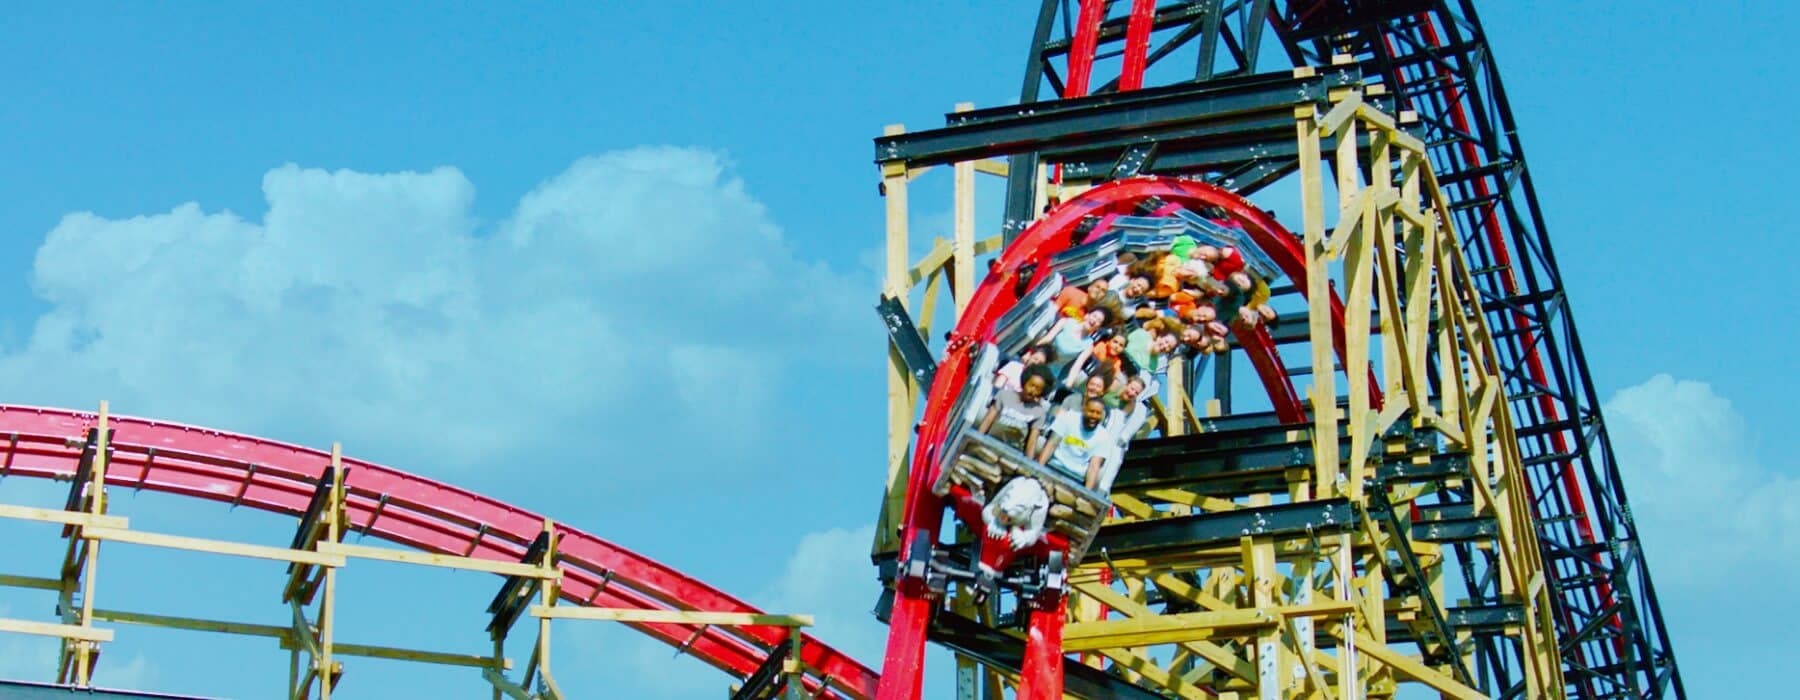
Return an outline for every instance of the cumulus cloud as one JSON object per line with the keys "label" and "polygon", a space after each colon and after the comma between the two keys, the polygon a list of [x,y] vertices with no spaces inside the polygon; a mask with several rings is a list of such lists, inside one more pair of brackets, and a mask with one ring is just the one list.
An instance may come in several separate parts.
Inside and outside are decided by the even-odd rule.
{"label": "cumulus cloud", "polygon": [[1778,565],[1800,574],[1794,562],[1800,553],[1800,483],[1793,476],[1766,468],[1756,457],[1744,421],[1729,400],[1715,394],[1709,384],[1660,375],[1618,392],[1603,408],[1643,541],[1659,587],[1695,590],[1738,584],[1718,573],[1742,567]]}
{"label": "cumulus cloud", "polygon": [[118,664],[116,659],[109,660],[115,663],[102,664],[96,669],[93,681],[95,686],[137,690],[146,690],[154,687],[158,680],[158,675],[156,669],[145,656],[139,653],[123,664]]}
{"label": "cumulus cloud", "polygon": [[1617,393],[1603,407],[1664,616],[1688,692],[1696,697],[1781,696],[1779,676],[1766,672],[1784,662],[1785,640],[1800,621],[1800,607],[1793,603],[1784,583],[1800,574],[1800,487],[1789,465],[1765,465],[1759,459],[1744,418],[1706,383],[1660,375]]}
{"label": "cumulus cloud", "polygon": [[[46,682],[52,680],[57,665],[58,643],[52,638],[18,634],[0,635],[0,679]],[[12,605],[0,602],[0,618],[14,617]]]}
{"label": "cumulus cloud", "polygon": [[869,550],[873,537],[873,524],[856,528],[833,528],[810,533],[802,538],[779,577],[764,597],[770,610],[814,615],[816,626],[811,633],[866,664],[878,667],[885,644],[887,628],[874,617],[873,611],[880,589],[875,570],[869,562]]}
{"label": "cumulus cloud", "polygon": [[730,408],[740,434],[752,434],[770,391],[804,349],[827,347],[868,324],[864,290],[823,264],[801,258],[720,154],[666,147],[633,149],[581,159],[524,195],[507,219],[485,227],[472,213],[476,187],[457,169],[375,174],[284,166],[267,172],[261,185],[269,209],[259,221],[186,203],[160,214],[118,219],[71,213],[48,233],[34,260],[31,288],[50,305],[21,344],[0,350],[0,378],[12,401],[87,406],[111,397],[115,410],[310,440],[340,438],[364,450],[405,445],[405,454],[453,464],[473,464],[606,415],[653,421]]}

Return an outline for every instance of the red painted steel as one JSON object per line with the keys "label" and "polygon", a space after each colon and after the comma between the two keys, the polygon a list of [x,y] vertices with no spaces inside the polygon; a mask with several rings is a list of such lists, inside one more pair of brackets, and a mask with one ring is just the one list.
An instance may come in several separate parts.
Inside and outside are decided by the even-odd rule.
{"label": "red painted steel", "polygon": [[1063,700],[1062,634],[1066,615],[1064,605],[1060,604],[1052,608],[1041,609],[1033,608],[1030,612],[1027,633],[1026,651],[1017,700]]}
{"label": "red painted steel", "polygon": [[1098,39],[1099,28],[1106,12],[1106,0],[1081,0],[1076,29],[1068,56],[1066,85],[1062,98],[1084,97],[1088,92]]}
{"label": "red painted steel", "polygon": [[1128,21],[1122,71],[1119,86],[1120,91],[1136,90],[1142,87],[1147,61],[1147,56],[1155,10],[1155,0],[1133,0],[1133,5]]}
{"label": "red painted steel", "polygon": [[[109,486],[153,490],[295,516],[303,512],[330,457],[327,452],[254,437],[142,418],[113,416],[113,454],[106,476]],[[365,461],[343,459],[350,470],[346,478],[348,520],[354,530],[424,551],[516,562],[545,525],[541,516],[475,493]],[[643,609],[674,609],[757,613],[754,607],[660,563],[568,525],[556,523],[563,578],[562,599],[582,605]],[[87,430],[98,422],[96,414],[63,409],[0,405],[0,439],[6,443],[0,475],[68,479],[75,473]],[[784,627],[729,628],[661,623],[630,625],[643,633],[681,649],[706,663],[739,677],[752,673],[786,636]],[[816,673],[807,683],[816,690],[823,679],[831,686],[824,697],[871,698],[877,681],[871,669],[808,636],[801,657]]]}
{"label": "red painted steel", "polygon": [[[1048,259],[1072,245],[1070,233],[1085,217],[1127,213],[1151,197],[1195,210],[1218,206],[1243,227],[1253,243],[1270,256],[1290,279],[1305,280],[1305,260],[1300,241],[1266,212],[1228,190],[1202,182],[1164,177],[1139,177],[1105,182],[1052,209],[1020,234],[990,266],[990,275],[977,287],[951,335],[945,357],[939,364],[917,432],[901,532],[902,567],[916,544],[936,541],[946,503],[930,491],[938,465],[938,453],[952,417],[948,415],[967,379],[972,348],[993,336],[993,324],[1018,301],[1012,290],[1026,287],[1049,271]],[[878,700],[918,700],[922,685],[925,631],[933,605],[922,581],[902,576],[898,582]],[[1276,409],[1284,419],[1304,420],[1305,410],[1265,329],[1252,333],[1240,332],[1236,335],[1252,359]],[[1335,351],[1341,360],[1344,353],[1343,306],[1334,291],[1329,303]],[[1060,650],[1028,649],[1027,654],[1050,653],[1060,658]],[[1371,398],[1379,406],[1380,394],[1371,381]]]}

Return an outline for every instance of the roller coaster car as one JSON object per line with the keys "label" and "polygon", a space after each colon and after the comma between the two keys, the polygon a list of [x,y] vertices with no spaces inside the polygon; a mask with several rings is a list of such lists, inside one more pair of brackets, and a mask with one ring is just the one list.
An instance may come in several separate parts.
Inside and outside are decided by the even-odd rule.
{"label": "roller coaster car", "polygon": [[[1037,479],[1051,499],[1044,527],[1047,533],[1060,533],[1070,542],[1066,560],[1070,566],[1079,563],[1111,508],[1111,503],[1105,494],[1086,488],[1079,477],[1059,468],[1040,464],[998,440],[972,429],[965,429],[953,438],[933,487],[934,494],[955,498],[960,496],[970,499],[979,507],[1005,483],[1015,478]],[[958,487],[967,494],[953,493]]]}

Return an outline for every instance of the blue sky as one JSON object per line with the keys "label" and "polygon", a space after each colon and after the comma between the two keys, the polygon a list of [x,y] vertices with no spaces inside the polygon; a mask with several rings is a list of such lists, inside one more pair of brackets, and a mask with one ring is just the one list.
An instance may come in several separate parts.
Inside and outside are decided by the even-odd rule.
{"label": "blue sky", "polygon": [[[883,470],[881,331],[872,313],[882,218],[869,140],[888,122],[930,127],[957,101],[996,105],[1014,98],[1034,3],[662,3],[456,8],[416,4],[206,7],[72,5],[15,9],[0,36],[0,188],[0,401],[88,407],[108,397],[116,410],[328,446],[488,493],[596,532],[771,608],[818,611],[827,638],[877,665],[881,630],[861,615],[877,590],[862,556]],[[1800,573],[1796,474],[1789,347],[1800,319],[1787,276],[1800,245],[1784,203],[1796,152],[1780,37],[1757,28],[1791,25],[1796,10],[1781,4],[1522,3],[1482,9],[1523,137],[1690,687],[1700,697],[1777,682],[1761,673],[1800,610],[1767,581]],[[210,559],[152,558],[114,547],[100,593],[108,606],[275,621],[279,571]],[[269,642],[123,634],[102,672],[159,689],[256,697],[276,685],[286,662]],[[643,697],[717,697],[727,679],[618,630],[570,624],[557,657],[564,684]],[[365,607],[410,584],[435,591],[400,602],[389,625],[365,622],[353,641],[479,648],[479,610],[492,581],[370,566],[347,574]],[[120,503],[146,527],[219,535],[228,527],[279,543],[289,526],[278,519],[145,495]],[[406,688],[469,692],[474,675],[356,662],[344,688],[354,698]],[[6,573],[45,573],[58,553],[36,536],[3,566]],[[32,643],[0,638],[0,676],[31,672]],[[0,593],[1,615],[48,617],[42,598]],[[917,198],[919,233],[947,223],[948,200]],[[5,501],[51,500],[52,488],[0,481]],[[240,575],[227,586],[190,574],[197,564]],[[0,536],[39,534],[5,524]]]}

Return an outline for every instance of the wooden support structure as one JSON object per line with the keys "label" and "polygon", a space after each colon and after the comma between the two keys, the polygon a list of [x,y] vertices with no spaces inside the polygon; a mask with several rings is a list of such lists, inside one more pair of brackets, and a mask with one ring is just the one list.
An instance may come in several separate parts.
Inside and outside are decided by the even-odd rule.
{"label": "wooden support structure", "polygon": [[[1478,687],[1470,638],[1477,633],[1501,639],[1493,648],[1521,650],[1507,664],[1523,698],[1559,698],[1563,683],[1529,497],[1491,333],[1424,147],[1406,122],[1378,110],[1379,95],[1352,84],[1293,111],[1304,277],[1287,281],[1306,297],[1303,327],[1312,365],[1293,389],[1306,397],[1304,422],[1288,425],[1231,414],[1231,403],[1192,394],[1188,374],[1205,365],[1170,362],[1164,394],[1151,402],[1158,435],[1147,455],[1134,446],[1111,494],[1114,511],[1080,565],[1068,572],[1069,604],[1061,645],[1071,660],[1168,697],[1360,700],[1399,697],[1407,685],[1450,699],[1504,695],[1513,689]],[[889,295],[903,296],[951,271],[953,293],[963,293],[967,180],[980,165],[956,164],[955,243],[935,245],[915,267],[905,256],[905,162],[887,160]],[[889,503],[904,483],[918,390],[898,367],[890,374]],[[1449,600],[1443,583],[1454,566],[1476,567],[1498,583],[1492,597],[1467,605]],[[958,665],[959,699],[993,698],[1017,670],[989,668],[980,676],[971,658]],[[957,586],[948,599],[952,613],[1000,628],[991,606],[975,607]],[[895,546],[891,511],[877,535],[877,554]],[[1470,622],[1482,609],[1508,609],[1501,622]],[[1054,196],[1069,197],[1096,183],[1068,181]],[[927,290],[920,313],[929,319],[936,296]],[[1300,68],[1297,79],[1326,69]],[[1023,605],[1007,615],[1024,620]]]}
{"label": "wooden support structure", "polygon": [[[976,237],[975,196],[976,174],[1007,177],[1007,163],[997,160],[978,160],[953,163],[952,231],[949,238],[937,237],[924,255],[914,261],[910,252],[909,183],[928,168],[909,168],[902,162],[883,164],[880,187],[886,206],[886,245],[883,295],[899,300],[928,342],[937,311],[940,282],[949,287],[955,315],[965,309],[982,273],[977,258],[999,251],[1003,243],[1000,236]],[[899,518],[904,502],[913,425],[917,418],[920,393],[927,389],[912,376],[897,346],[888,343],[888,441],[886,486],[871,553],[878,555],[897,551]],[[902,125],[884,127],[884,136],[906,133]],[[958,103],[954,111],[965,112],[975,108],[972,103]],[[915,292],[920,295],[917,305],[913,301]]]}
{"label": "wooden support structure", "polygon": [[[320,465],[312,503],[300,516],[294,539],[287,547],[218,540],[137,530],[126,517],[108,514],[106,482],[110,418],[104,402],[94,424],[87,427],[82,461],[65,509],[0,504],[0,519],[61,526],[70,542],[57,578],[0,573],[0,586],[56,592],[61,619],[50,621],[0,618],[0,632],[60,638],[63,650],[56,681],[78,687],[90,687],[102,643],[114,641],[118,626],[148,627],[272,639],[290,658],[286,698],[330,698],[342,683],[346,658],[375,658],[477,670],[495,697],[546,700],[565,697],[550,671],[550,630],[554,619],[582,619],[709,626],[773,626],[794,630],[780,646],[782,674],[792,698],[805,697],[799,629],[813,624],[812,616],[681,610],[607,609],[557,605],[563,573],[556,553],[557,529],[546,520],[539,543],[528,549],[525,561],[507,561],[348,543],[342,541],[351,528],[346,505],[348,472],[340,445],[333,445],[328,463]],[[507,578],[508,619],[492,628],[492,652],[476,654],[341,642],[337,629],[338,571],[355,559],[498,575]],[[285,622],[277,624],[189,617],[95,607],[95,575],[101,542],[282,562],[288,566],[281,597]],[[509,623],[527,614],[538,621],[523,681],[509,679],[515,663],[504,654]]]}
{"label": "wooden support structure", "polygon": [[[886,269],[882,294],[897,299],[912,315],[921,335],[931,341],[930,331],[939,312],[940,283],[949,288],[954,315],[962,314],[984,272],[977,258],[999,251],[1003,242],[1000,235],[977,238],[975,201],[976,175],[983,174],[1005,178],[1010,173],[1006,161],[985,159],[952,163],[952,230],[948,238],[939,237],[921,258],[911,259],[907,185],[928,168],[908,168],[903,162],[882,165],[881,190],[886,202]],[[871,552],[876,556],[892,555],[899,547],[898,529],[905,498],[911,453],[910,448],[922,392],[928,390],[910,373],[898,348],[890,341],[888,356],[888,439],[886,487]],[[959,686],[961,697],[972,699],[981,696],[998,698],[1006,675],[983,668],[971,658],[958,655]],[[986,614],[972,607],[965,598],[959,598],[959,611],[971,616]],[[904,126],[890,125],[884,129],[885,136],[905,133]],[[953,109],[959,113],[975,109],[972,103],[958,103]]]}
{"label": "wooden support structure", "polygon": [[[1315,499],[1348,498],[1363,514],[1357,523],[1309,524],[1304,534],[1241,536],[1233,547],[1223,542],[1146,557],[1091,558],[1071,577],[1075,610],[1099,605],[1124,619],[1078,619],[1065,629],[1066,650],[1099,653],[1134,681],[1185,698],[1201,683],[1225,698],[1388,698],[1411,682],[1449,698],[1487,697],[1466,676],[1467,654],[1453,653],[1452,641],[1467,643],[1468,632],[1442,627],[1448,611],[1441,585],[1448,547],[1421,540],[1407,515],[1448,511],[1425,497],[1467,488],[1473,500],[1454,507],[1465,519],[1494,523],[1491,544],[1463,550],[1468,557],[1492,550],[1491,566],[1507,604],[1523,611],[1504,631],[1520,643],[1524,697],[1556,697],[1563,686],[1539,559],[1527,489],[1508,418],[1497,360],[1472,281],[1420,141],[1364,100],[1360,87],[1333,91],[1329,110],[1305,106],[1295,111],[1306,279],[1292,281],[1308,294],[1308,332],[1314,370],[1306,392],[1312,414],[1304,431],[1271,432],[1281,450],[1306,445],[1308,457],[1263,482],[1247,481],[1243,466],[1227,467],[1216,477],[1259,486],[1164,483],[1115,487],[1113,526],[1234,512],[1270,513]],[[1435,480],[1395,482],[1377,476],[1383,470],[1427,467],[1445,455],[1462,455],[1467,471]],[[1167,611],[1160,614],[1123,593],[1149,586],[1161,592]],[[1333,348],[1331,294],[1343,298],[1343,348]],[[1378,501],[1396,509],[1401,530],[1368,514]],[[1155,644],[1176,644],[1174,656],[1161,664],[1143,650]],[[1326,192],[1335,191],[1336,220],[1327,219]],[[1336,175],[1334,187],[1325,186],[1326,163]],[[1403,646],[1389,640],[1395,630],[1406,632]]]}
{"label": "wooden support structure", "polygon": [[95,427],[90,429],[83,453],[83,467],[71,484],[65,511],[86,515],[80,520],[69,518],[62,532],[68,540],[60,572],[58,606],[64,627],[70,633],[63,636],[56,681],[90,688],[93,670],[100,657],[99,642],[93,624],[93,601],[99,567],[100,543],[88,535],[105,515],[107,507],[106,472],[111,452],[109,446],[111,432],[109,404],[102,401]]}
{"label": "wooden support structure", "polygon": [[[312,506],[303,516],[291,550],[317,556],[289,562],[289,579],[280,599],[291,609],[291,627],[287,639],[298,642],[288,646],[290,653],[289,699],[296,700],[312,697],[312,685],[317,680],[319,700],[329,700],[343,672],[342,664],[334,659],[334,634],[337,569],[345,564],[343,556],[323,554],[320,546],[338,544],[345,533],[344,496],[345,471],[342,462],[341,445],[333,443],[329,464],[318,484]],[[306,609],[316,602],[316,611],[310,618]],[[300,657],[304,652],[306,656],[304,665]]]}

